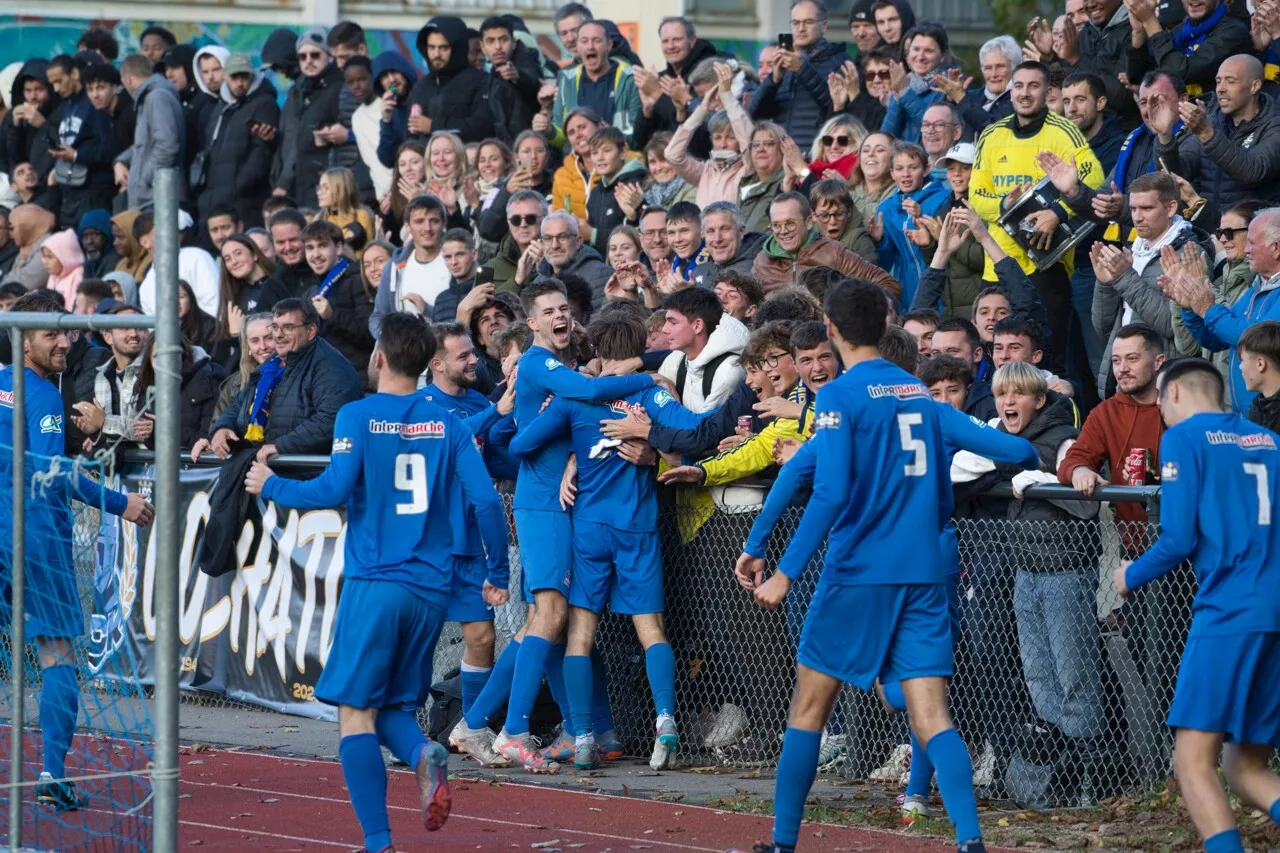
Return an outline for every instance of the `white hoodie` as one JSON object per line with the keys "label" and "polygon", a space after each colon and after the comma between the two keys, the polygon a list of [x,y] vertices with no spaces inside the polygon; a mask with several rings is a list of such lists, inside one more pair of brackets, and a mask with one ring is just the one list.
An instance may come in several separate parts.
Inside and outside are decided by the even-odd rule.
{"label": "white hoodie", "polygon": [[[686,408],[696,413],[706,412],[721,406],[745,380],[745,371],[739,362],[739,357],[747,342],[749,331],[742,322],[725,312],[709,338],[707,344],[698,356],[689,362],[681,401]],[[660,367],[659,373],[676,384],[680,365],[686,357],[683,353],[676,351],[669,354]],[[709,397],[703,397],[703,368],[724,353],[733,353],[717,367]]]}
{"label": "white hoodie", "polygon": [[199,70],[201,57],[206,56],[214,56],[218,61],[220,66],[225,67],[229,54],[229,49],[219,46],[211,45],[203,47],[196,51],[192,63],[192,70],[195,76],[195,81],[200,90],[214,99],[219,99],[220,93],[216,91],[211,91],[205,84]]}

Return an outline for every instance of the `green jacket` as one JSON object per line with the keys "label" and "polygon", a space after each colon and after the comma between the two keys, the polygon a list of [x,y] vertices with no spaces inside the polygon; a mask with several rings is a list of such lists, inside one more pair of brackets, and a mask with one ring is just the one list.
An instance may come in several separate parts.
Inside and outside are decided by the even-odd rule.
{"label": "green jacket", "polygon": [[[986,285],[983,280],[985,261],[984,250],[969,234],[961,245],[948,261],[948,284],[942,293],[943,319],[957,318],[972,320],[973,307],[979,293]],[[937,242],[933,242],[921,250],[926,265],[931,263],[937,248]]]}
{"label": "green jacket", "polygon": [[496,290],[504,290],[517,292],[521,289],[515,283],[515,277],[520,254],[519,250],[512,236],[508,233],[499,244],[497,252],[484,266],[492,270],[494,274],[493,282]]}
{"label": "green jacket", "polygon": [[[602,116],[603,120],[622,131],[627,136],[629,144],[636,148],[634,137],[635,126],[641,110],[641,102],[630,64],[620,60],[610,60],[616,63],[614,71],[614,111],[612,116]],[[565,117],[579,106],[578,98],[581,77],[585,73],[581,64],[563,70],[558,77],[556,94],[552,109],[553,134],[550,140],[551,145],[561,148],[565,147],[567,140],[564,130]]]}
{"label": "green jacket", "polygon": [[856,206],[852,208],[850,218],[845,230],[838,242],[873,265],[879,265],[879,257],[875,242],[871,237],[865,226],[865,222],[859,209]]}
{"label": "green jacket", "polygon": [[770,231],[771,224],[769,208],[773,200],[777,195],[784,176],[784,171],[780,168],[776,174],[761,180],[753,176],[745,176],[739,186],[739,206],[746,220],[746,233],[765,233]]}

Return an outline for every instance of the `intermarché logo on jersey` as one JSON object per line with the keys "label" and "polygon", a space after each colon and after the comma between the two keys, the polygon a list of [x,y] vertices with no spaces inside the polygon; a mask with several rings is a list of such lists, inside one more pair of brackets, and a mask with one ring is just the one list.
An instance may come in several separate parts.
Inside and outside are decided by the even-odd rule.
{"label": "intermarch\u00e9 logo on jersey", "polygon": [[397,435],[404,439],[443,438],[445,433],[445,424],[440,421],[432,421],[413,423],[394,422],[379,420],[370,420],[369,425],[369,433],[376,435]]}

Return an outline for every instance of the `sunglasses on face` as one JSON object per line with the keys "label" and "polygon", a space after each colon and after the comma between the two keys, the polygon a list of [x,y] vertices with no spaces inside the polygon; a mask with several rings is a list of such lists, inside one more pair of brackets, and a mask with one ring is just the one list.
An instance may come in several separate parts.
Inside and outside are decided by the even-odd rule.
{"label": "sunglasses on face", "polygon": [[1221,228],[1215,233],[1225,242],[1233,241],[1235,237],[1239,234],[1247,232],[1248,228]]}
{"label": "sunglasses on face", "polygon": [[864,77],[868,80],[887,80],[891,78],[890,71],[886,69],[886,70],[873,71],[868,70],[864,73]]}
{"label": "sunglasses on face", "polygon": [[530,214],[525,215],[513,215],[509,217],[509,224],[514,227],[531,226],[538,224],[539,219],[538,215]]}
{"label": "sunglasses on face", "polygon": [[316,61],[321,59],[324,54],[319,51],[314,52],[306,52],[297,54],[297,58],[301,61]]}
{"label": "sunglasses on face", "polygon": [[851,138],[847,135],[839,135],[835,136],[828,135],[821,137],[822,144],[826,147],[830,147],[834,145],[841,147],[846,147],[851,143]]}

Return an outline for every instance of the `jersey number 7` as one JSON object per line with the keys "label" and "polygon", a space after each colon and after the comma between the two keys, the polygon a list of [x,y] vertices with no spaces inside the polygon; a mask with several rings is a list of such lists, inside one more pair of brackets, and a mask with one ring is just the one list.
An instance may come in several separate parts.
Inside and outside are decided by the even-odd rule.
{"label": "jersey number 7", "polygon": [[1247,475],[1254,477],[1256,481],[1256,488],[1259,505],[1257,523],[1261,526],[1271,525],[1271,507],[1268,471],[1265,465],[1253,463],[1244,463],[1243,467]]}
{"label": "jersey number 7", "polygon": [[902,448],[904,452],[913,453],[913,462],[904,465],[904,475],[910,477],[918,477],[925,476],[928,468],[927,447],[925,441],[912,435],[912,427],[922,424],[923,419],[920,413],[898,414],[897,420]]}
{"label": "jersey number 7", "polygon": [[422,454],[401,453],[395,457],[395,486],[398,491],[408,492],[410,498],[407,503],[396,503],[396,515],[417,515],[425,513],[428,508],[428,484],[426,460]]}

